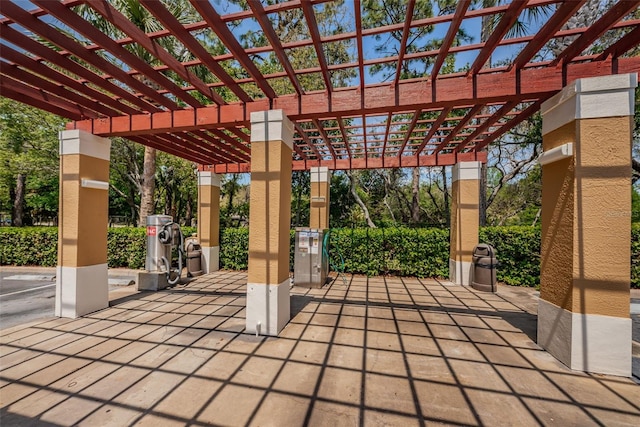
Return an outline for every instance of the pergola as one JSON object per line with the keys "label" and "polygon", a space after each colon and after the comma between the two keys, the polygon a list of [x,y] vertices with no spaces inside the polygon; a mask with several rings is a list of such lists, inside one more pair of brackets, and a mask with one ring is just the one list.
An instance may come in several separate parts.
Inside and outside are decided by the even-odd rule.
{"label": "pergola", "polygon": [[[281,329],[282,292],[277,290],[276,305],[264,300],[281,281],[288,235],[288,215],[278,210],[287,204],[287,170],[313,170],[312,183],[325,183],[316,190],[328,207],[327,170],[454,165],[451,272],[456,282],[467,282],[471,249],[477,241],[477,163],[486,161],[486,147],[545,106],[545,150],[583,161],[581,154],[605,145],[596,141],[589,145],[585,127],[604,117],[631,117],[640,57],[627,55],[640,43],[640,20],[633,17],[640,1],[615,1],[590,25],[567,26],[587,1],[528,0],[483,7],[469,0],[459,1],[453,10],[434,10],[431,16],[418,16],[415,0],[407,0],[405,21],[363,25],[365,13],[361,0],[347,1],[344,31],[328,31],[318,24],[317,16],[332,0],[248,1],[246,9],[208,1],[189,0],[197,20],[181,23],[162,1],[139,0],[163,29],[145,33],[106,0],[32,0],[33,10],[16,1],[0,1],[0,91],[5,96],[73,120],[67,128],[100,137],[123,137],[198,163],[201,171],[199,219],[205,245],[217,251],[216,173],[250,172],[266,182],[252,182],[252,224],[269,232],[251,231],[248,306],[254,302],[276,312],[274,335]],[[613,316],[628,327],[628,278],[626,315],[614,310],[584,308],[579,279],[594,284],[585,277],[584,246],[572,243],[573,236],[583,237],[585,205],[582,189],[589,175],[578,163],[559,171],[556,162],[544,168],[545,175],[560,181],[545,185],[547,206],[554,206],[543,215],[543,290],[546,283],[554,290],[541,296],[549,305],[548,323],[540,319],[541,328],[552,330],[557,322],[575,322],[576,316]],[[599,159],[614,162],[598,166],[613,168],[616,160],[606,149],[627,151],[631,137],[626,124],[600,128],[599,138],[621,139],[620,146],[610,143]],[[624,372],[627,367],[606,368],[574,364],[571,357],[579,351],[563,348],[554,335],[543,335],[541,344],[570,366],[588,370]],[[303,36],[291,41],[282,41],[273,23],[287,14],[298,16]],[[534,10],[546,12],[544,22],[515,37],[509,30]],[[441,40],[433,50],[408,51],[409,38],[418,31]],[[77,7],[85,5],[115,28],[112,34],[101,33]],[[173,39],[192,55],[182,63],[161,46],[164,39]],[[571,244],[571,265],[581,265],[577,273],[557,264],[557,253]],[[263,33],[265,43],[248,46],[240,37],[243,28]],[[383,81],[371,81],[370,68],[382,65],[394,71]],[[76,268],[101,264],[95,260],[65,261],[62,254],[58,265]],[[429,64],[425,75],[402,78],[417,62]],[[372,48],[374,38],[389,39],[391,55]],[[341,43],[350,54],[336,60],[326,53]],[[617,174],[603,171],[605,177],[621,179],[621,209],[628,186]],[[565,224],[556,214],[561,204],[575,220]],[[292,58],[304,51],[312,64],[298,65]],[[275,58],[276,67],[267,73],[261,65],[265,58]],[[617,302],[624,288],[624,272],[613,291]],[[620,248],[624,248],[628,227],[621,223]],[[274,227],[269,215],[281,215],[281,230]],[[482,22],[493,21],[490,32],[481,37]],[[73,169],[78,182],[87,167],[80,164]],[[552,282],[566,273],[571,281],[557,286]],[[473,33],[471,41],[457,37],[460,29]],[[571,179],[576,191],[561,186],[568,173]],[[569,237],[558,231],[558,224],[573,230]],[[257,204],[269,205],[261,215],[254,214]],[[265,288],[258,302],[250,291]],[[255,327],[248,307],[247,330]],[[610,255],[615,265],[626,253]],[[615,199],[610,192],[599,196],[607,202]],[[577,325],[569,339],[572,346],[578,334]],[[464,67],[465,71],[451,71],[451,63]],[[101,150],[72,151],[82,156]],[[222,48],[211,54],[211,40]],[[306,87],[311,78],[322,89]],[[584,54],[597,44],[598,54]],[[269,161],[270,155],[279,161],[276,169]],[[273,139],[283,142],[273,152]],[[345,73],[349,78],[335,79],[336,73]],[[616,138],[620,125],[626,133]],[[566,125],[575,126],[568,137]],[[105,160],[104,152],[93,157]]]}

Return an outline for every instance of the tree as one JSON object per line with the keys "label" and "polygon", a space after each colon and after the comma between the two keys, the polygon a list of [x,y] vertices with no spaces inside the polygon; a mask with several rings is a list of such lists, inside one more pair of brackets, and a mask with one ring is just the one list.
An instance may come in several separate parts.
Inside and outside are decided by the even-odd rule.
{"label": "tree", "polygon": [[0,189],[4,194],[0,195],[1,211],[11,206],[11,220],[13,226],[22,226],[32,222],[34,215],[49,215],[57,211],[58,197],[58,131],[63,130],[66,120],[54,115],[5,98],[0,98],[0,170]]}

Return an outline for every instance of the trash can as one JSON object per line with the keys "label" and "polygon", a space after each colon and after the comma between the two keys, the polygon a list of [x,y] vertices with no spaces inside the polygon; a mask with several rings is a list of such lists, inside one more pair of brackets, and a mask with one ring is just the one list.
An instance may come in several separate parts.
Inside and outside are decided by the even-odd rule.
{"label": "trash can", "polygon": [[201,258],[202,252],[201,246],[197,241],[191,240],[187,243],[186,252],[187,263],[186,263],[188,275],[192,277],[201,275],[203,274]]}
{"label": "trash can", "polygon": [[471,284],[472,288],[480,291],[491,292],[497,292],[496,278],[498,262],[496,256],[495,248],[487,244],[479,244],[474,248],[473,255],[473,278]]}

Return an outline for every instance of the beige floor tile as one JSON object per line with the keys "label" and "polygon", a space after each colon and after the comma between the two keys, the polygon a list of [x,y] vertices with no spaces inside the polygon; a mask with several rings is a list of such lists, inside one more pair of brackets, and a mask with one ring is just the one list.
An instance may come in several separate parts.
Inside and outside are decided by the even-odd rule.
{"label": "beige floor tile", "polygon": [[50,388],[63,391],[67,393],[77,393],[89,386],[101,380],[119,368],[121,365],[99,361],[96,361],[62,378],[50,385]]}
{"label": "beige floor tile", "polygon": [[69,398],[69,394],[62,391],[52,391],[41,389],[6,407],[7,412],[28,418],[36,418],[61,402]]}
{"label": "beige floor tile", "polygon": [[262,356],[281,359],[286,359],[288,358],[297,342],[296,340],[279,337],[267,337],[255,353],[258,356]]}
{"label": "beige floor tile", "polygon": [[106,401],[114,398],[124,391],[131,387],[140,380],[151,372],[150,370],[124,366],[100,379],[96,382],[88,387],[82,390],[81,395],[85,397],[89,397]]}
{"label": "beige floor tile", "polygon": [[242,354],[235,354],[222,351],[217,353],[210,359],[202,365],[202,366],[195,374],[209,379],[228,380],[238,369],[242,365],[249,356]]}
{"label": "beige floor tile", "polygon": [[40,417],[40,421],[61,425],[75,425],[80,423],[88,415],[100,407],[103,403],[98,401],[86,399],[79,397],[71,397],[50,409]]}
{"label": "beige floor tile", "polygon": [[456,384],[456,380],[452,373],[446,360],[442,357],[408,354],[406,357],[409,365],[409,369],[413,378],[440,383],[445,383]]}
{"label": "beige floor tile", "polygon": [[284,362],[280,360],[260,357],[250,357],[240,368],[230,380],[234,383],[253,387],[266,388],[270,386],[278,373]]}
{"label": "beige floor tile", "polygon": [[364,425],[377,427],[398,426],[408,427],[420,425],[415,416],[399,415],[401,414],[390,413],[377,410],[366,410],[364,414]]}
{"label": "beige floor tile", "polygon": [[309,363],[321,364],[324,363],[326,354],[329,350],[329,345],[325,343],[321,343],[302,341],[301,340],[295,348],[290,358],[293,360]]}
{"label": "beige floor tile", "polygon": [[335,344],[331,346],[328,362],[330,366],[361,370],[363,366],[363,348],[359,346],[348,346]]}
{"label": "beige floor tile", "polygon": [[186,374],[190,374],[194,372],[210,359],[215,353],[213,350],[193,348],[187,347],[170,359],[159,368],[163,370],[177,373]]}
{"label": "beige floor tile", "polygon": [[513,388],[514,392],[522,396],[537,398],[544,400],[565,401],[570,400],[561,390],[550,381],[547,378],[543,373],[533,369],[505,366],[496,366],[496,368],[508,384]]}
{"label": "beige floor tile", "polygon": [[473,343],[453,340],[439,339],[437,342],[444,356],[450,358],[484,362],[485,360],[484,356],[480,353]]}
{"label": "beige floor tile", "polygon": [[158,344],[153,347],[130,362],[131,365],[147,368],[157,368],[183,350],[183,346],[177,346],[161,344]]}
{"label": "beige floor tile", "polygon": [[273,389],[285,392],[313,396],[321,371],[321,367],[319,366],[306,363],[295,362],[289,361],[284,365],[273,386]]}
{"label": "beige floor tile", "polygon": [[365,316],[353,316],[341,315],[338,323],[338,327],[342,328],[363,329],[365,324]]}
{"label": "beige floor tile", "polygon": [[[469,425],[473,426],[479,424],[473,410],[466,399],[460,387],[455,385],[441,384],[431,382],[415,381],[415,386],[422,414],[426,421],[438,422],[453,425]],[[495,403],[499,406],[499,401]]]}
{"label": "beige floor tile", "polygon": [[[219,425],[236,426],[244,425],[248,422],[251,415],[257,408],[265,392],[254,389],[230,384],[223,387],[222,389],[212,402],[208,405],[198,418],[201,422]],[[242,410],[238,410],[238,402],[242,402]]]}
{"label": "beige floor tile", "polygon": [[402,344],[405,352],[410,353],[433,355],[439,356],[441,354],[436,344],[436,340],[432,338],[428,337],[408,335],[401,335]]}
{"label": "beige floor tile", "polygon": [[363,346],[364,344],[365,334],[364,330],[355,329],[347,328],[338,328],[334,336],[334,343],[341,344],[350,345],[354,345]]}
{"label": "beige floor tile", "polygon": [[46,386],[76,371],[91,363],[91,360],[81,358],[71,357],[62,360],[59,362],[38,371],[22,379],[24,382],[41,386]]}
{"label": "beige floor tile", "polygon": [[289,426],[303,426],[305,422],[310,403],[310,399],[278,393],[279,392],[271,392],[266,395],[264,402],[260,406],[255,416],[252,420],[249,425],[254,426],[274,427]]}
{"label": "beige floor tile", "polygon": [[396,376],[406,376],[407,373],[404,362],[404,355],[402,352],[394,351],[379,350],[370,348],[365,349],[366,361],[366,371]]}
{"label": "beige floor tile", "polygon": [[108,404],[99,408],[81,421],[78,425],[90,427],[97,426],[118,426],[133,425],[134,422],[144,414],[144,409],[137,410],[117,405],[112,405]]}
{"label": "beige floor tile", "polygon": [[352,406],[330,402],[320,401],[316,401],[313,406],[313,408],[309,422],[309,427],[355,427],[359,425],[359,421],[360,413],[359,408]]}
{"label": "beige floor tile", "polygon": [[102,357],[101,360],[122,364],[127,364],[154,348],[158,344],[152,343],[130,341],[128,344]]}
{"label": "beige floor tile", "polygon": [[386,375],[367,373],[365,376],[365,404],[367,407],[400,412],[409,415],[416,415],[416,408],[408,379],[402,378],[393,378]]}
{"label": "beige floor tile", "polygon": [[0,390],[0,408],[6,407],[17,401],[37,392],[38,388],[31,386],[23,384],[17,383],[10,383],[4,386]]}
{"label": "beige floor tile", "polygon": [[206,379],[190,377],[185,380],[169,393],[166,396],[160,403],[153,408],[153,411],[173,417],[189,420],[194,418],[204,407],[209,402],[220,387],[222,383],[218,381]]}
{"label": "beige floor tile", "polygon": [[191,345],[208,333],[208,330],[203,329],[191,328],[187,328],[176,334],[171,337],[165,341],[165,345],[166,344],[185,346],[189,346]]}
{"label": "beige floor tile", "polygon": [[198,348],[202,348],[214,350],[220,350],[225,346],[233,339],[238,335],[234,333],[213,330],[207,332],[206,335],[202,336],[199,340],[192,344],[192,346]]}
{"label": "beige floor tile", "polygon": [[335,328],[326,326],[308,325],[303,334],[302,339],[307,341],[324,342],[331,342],[334,332]]}
{"label": "beige floor tile", "polygon": [[96,360],[116,351],[129,344],[131,342],[128,340],[124,340],[115,338],[111,338],[98,344],[91,347],[84,351],[77,353],[77,356],[91,359]]}
{"label": "beige floor tile", "polygon": [[17,364],[23,363],[38,356],[44,352],[30,349],[19,348],[12,352],[0,357],[0,373],[5,370]]}
{"label": "beige floor tile", "polygon": [[586,427],[607,425],[598,422],[585,410],[572,404],[563,402],[549,401],[544,399],[530,398],[523,398],[525,404],[535,415],[542,424],[547,426],[578,427]]}
{"label": "beige floor tile", "polygon": [[360,405],[361,399],[361,386],[363,373],[358,371],[328,367],[324,370],[318,394],[318,397],[331,401],[336,401],[353,405]]}
{"label": "beige floor tile", "polygon": [[510,389],[500,376],[490,364],[486,363],[463,360],[449,360],[450,366],[454,373],[456,378],[461,385],[465,387],[478,388],[484,391],[495,391],[510,392]]}
{"label": "beige floor tile", "polygon": [[64,356],[51,354],[42,354],[40,355],[28,360],[28,362],[15,365],[7,369],[2,371],[2,378],[10,380],[19,380],[27,376],[56,364],[65,358]]}
{"label": "beige floor tile", "polygon": [[[171,373],[156,371],[150,372],[114,398],[112,401],[125,405],[139,409],[143,411],[151,407],[162,399],[168,394],[172,392],[186,376]],[[139,374],[136,371],[135,375]]]}
{"label": "beige floor tile", "polygon": [[397,351],[401,351],[400,341],[397,333],[390,333],[371,331],[367,331],[366,336],[367,341],[366,342],[367,347],[370,348]]}
{"label": "beige floor tile", "polygon": [[164,343],[176,335],[185,330],[185,328],[176,327],[172,326],[162,326],[157,329],[149,334],[144,336],[143,341],[147,342],[160,343]]}

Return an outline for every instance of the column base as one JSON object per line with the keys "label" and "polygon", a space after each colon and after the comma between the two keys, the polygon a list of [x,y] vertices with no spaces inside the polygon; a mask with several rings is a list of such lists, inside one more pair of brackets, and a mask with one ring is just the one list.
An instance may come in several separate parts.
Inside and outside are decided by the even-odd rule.
{"label": "column base", "polygon": [[472,262],[458,261],[451,259],[449,261],[449,273],[450,281],[458,285],[470,286],[471,282],[472,272],[473,266]]}
{"label": "column base", "polygon": [[97,265],[78,267],[73,267],[57,266],[56,285],[55,315],[59,317],[74,318],[109,307],[108,286],[108,272],[107,263]]}
{"label": "column base", "polygon": [[290,280],[288,279],[277,285],[272,285],[252,283],[247,283],[246,329],[246,332],[252,334],[277,336],[290,320]]}
{"label": "column base", "polygon": [[538,344],[552,355],[571,369],[575,370],[628,377],[632,376],[632,322],[630,318],[624,318],[590,314],[573,313],[546,301],[539,299],[538,312]]}
{"label": "column base", "polygon": [[205,274],[214,272],[219,270],[219,245],[214,247],[201,247],[202,251],[202,269]]}
{"label": "column base", "polygon": [[151,272],[147,271],[145,272],[139,272],[137,276],[137,289],[140,291],[156,291],[166,289],[168,286],[167,274],[164,272]]}

